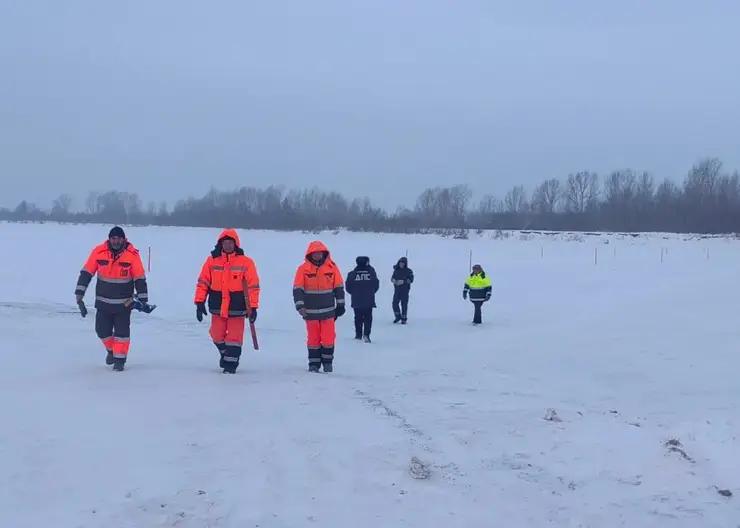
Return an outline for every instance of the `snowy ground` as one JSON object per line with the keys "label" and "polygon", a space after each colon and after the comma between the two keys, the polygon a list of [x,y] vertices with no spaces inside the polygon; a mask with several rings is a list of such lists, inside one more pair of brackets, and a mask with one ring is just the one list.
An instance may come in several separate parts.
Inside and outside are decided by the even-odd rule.
{"label": "snowy ground", "polygon": [[[149,527],[421,527],[425,528],[558,527],[737,527],[740,523],[740,413],[738,295],[740,242],[721,240],[586,241],[582,243],[551,240],[454,240],[431,236],[321,234],[345,275],[359,254],[369,255],[382,279],[372,346],[354,342],[350,313],[341,320],[334,374],[307,374],[304,326],[292,307],[291,280],[313,235],[241,231],[243,245],[256,260],[261,275],[260,352],[247,350],[237,376],[222,376],[204,323],[195,322],[192,298],[199,269],[219,230],[128,227],[129,238],[145,253],[152,246],[151,299],[160,306],[151,316],[135,314],[128,371],[111,373],[93,329],[93,317],[79,318],[72,301],[78,271],[92,246],[105,238],[109,226],[0,225],[0,243],[5,249],[0,271],[0,526],[10,528]],[[460,298],[470,250],[494,280],[494,297],[485,310],[483,327],[470,327],[471,306]],[[407,251],[416,276],[406,328],[390,324],[391,265]],[[414,479],[408,470],[413,456],[430,467],[429,479]]]}

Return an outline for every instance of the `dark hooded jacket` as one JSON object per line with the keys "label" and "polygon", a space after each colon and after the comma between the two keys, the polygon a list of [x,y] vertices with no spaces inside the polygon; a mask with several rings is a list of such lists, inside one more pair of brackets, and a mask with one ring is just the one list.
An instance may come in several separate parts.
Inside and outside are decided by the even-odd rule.
{"label": "dark hooded jacket", "polygon": [[370,265],[368,257],[360,257],[356,259],[356,267],[348,273],[345,283],[345,289],[347,293],[351,295],[351,304],[352,308],[365,309],[376,307],[375,299],[375,295],[379,289],[379,280],[375,269]]}
{"label": "dark hooded jacket", "polygon": [[[414,275],[412,270],[408,266],[408,261],[406,257],[401,257],[395,265],[394,264],[391,280],[397,292],[409,294],[411,284],[414,282]],[[398,266],[403,262],[404,267]]]}

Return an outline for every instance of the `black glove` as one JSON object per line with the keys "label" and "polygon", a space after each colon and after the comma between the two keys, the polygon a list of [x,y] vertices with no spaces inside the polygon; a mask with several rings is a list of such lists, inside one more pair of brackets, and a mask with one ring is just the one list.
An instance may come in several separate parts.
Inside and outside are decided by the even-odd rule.
{"label": "black glove", "polygon": [[463,299],[467,299],[467,294],[468,294],[467,290],[463,290]]}
{"label": "black glove", "polygon": [[342,302],[342,304],[337,304],[335,310],[335,320],[345,314],[346,310],[345,306]]}
{"label": "black glove", "polygon": [[249,320],[250,323],[255,323],[255,322],[257,318],[257,308],[251,308],[248,315],[247,316]]}
{"label": "black glove", "polygon": [[85,318],[88,313],[88,311],[83,301],[79,300],[77,302],[80,313],[83,318]]}
{"label": "black glove", "polygon": [[202,322],[203,318],[203,316],[207,315],[207,311],[205,305],[205,303],[197,303],[196,306],[196,317],[199,322]]}
{"label": "black glove", "polygon": [[156,307],[157,305],[149,304],[138,299],[134,299],[131,305],[131,309],[135,309],[136,310],[148,314],[152,312]]}

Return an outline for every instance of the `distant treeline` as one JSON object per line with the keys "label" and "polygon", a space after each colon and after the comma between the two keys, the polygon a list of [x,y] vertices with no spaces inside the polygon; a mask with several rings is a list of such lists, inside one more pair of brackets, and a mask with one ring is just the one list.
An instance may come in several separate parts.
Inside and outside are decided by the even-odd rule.
{"label": "distant treeline", "polygon": [[227,227],[283,230],[322,230],[342,227],[358,231],[418,233],[433,229],[486,229],[594,231],[728,233],[740,233],[740,172],[725,172],[717,158],[705,158],[692,167],[680,185],[672,179],[665,179],[657,185],[652,174],[628,169],[614,171],[603,178],[589,171],[570,174],[564,181],[548,178],[530,192],[522,185],[515,186],[501,199],[488,195],[474,204],[472,193],[466,185],[428,188],[419,195],[413,209],[402,207],[392,213],[374,206],[368,198],[349,199],[338,193],[319,189],[289,190],[276,186],[264,188],[244,187],[231,191],[212,189],[202,197],[179,200],[171,211],[165,203],[144,202],[139,194],[114,191],[88,193],[84,212],[71,212],[73,200],[69,194],[55,199],[50,210],[43,210],[24,200],[12,210],[0,209],[0,219],[20,221],[47,221],[170,226]]}

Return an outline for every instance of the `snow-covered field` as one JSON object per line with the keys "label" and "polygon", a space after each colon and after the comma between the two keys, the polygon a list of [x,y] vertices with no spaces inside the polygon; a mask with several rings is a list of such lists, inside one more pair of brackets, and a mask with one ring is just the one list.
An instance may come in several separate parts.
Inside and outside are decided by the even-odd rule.
{"label": "snow-covered field", "polygon": [[[152,315],[134,314],[131,355],[125,373],[111,373],[93,329],[93,317],[80,318],[72,301],[78,272],[92,246],[104,240],[110,226],[0,225],[0,450],[0,525],[4,528],[95,527],[372,528],[667,527],[736,528],[740,523],[740,317],[740,242],[723,239],[686,241],[679,238],[588,238],[576,243],[545,237],[455,240],[451,238],[340,233],[319,235],[240,231],[243,245],[259,266],[263,296],[258,323],[261,351],[246,349],[238,375],[221,375],[205,322],[197,324],[192,300],[197,275],[220,230],[183,228],[126,228],[130,240],[146,254],[151,245],[150,298],[159,307]],[[306,373],[305,327],[291,304],[292,278],[310,240],[318,237],[328,245],[345,276],[359,254],[369,255],[382,280],[372,344],[354,342],[351,311],[340,322],[334,374]],[[471,250],[492,278],[495,288],[481,327],[471,327],[472,308],[461,296]],[[406,327],[391,324],[391,267],[406,251],[416,276]],[[410,473],[412,456],[431,471],[425,480]]]}

